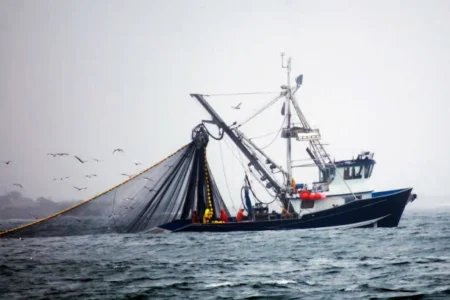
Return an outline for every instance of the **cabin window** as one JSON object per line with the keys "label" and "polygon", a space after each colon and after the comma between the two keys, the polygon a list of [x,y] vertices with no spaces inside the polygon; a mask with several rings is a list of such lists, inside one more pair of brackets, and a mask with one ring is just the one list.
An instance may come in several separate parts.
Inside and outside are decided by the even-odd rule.
{"label": "cabin window", "polygon": [[363,170],[362,166],[358,165],[359,166],[355,166],[355,178],[359,179],[362,178],[362,168]]}
{"label": "cabin window", "polygon": [[369,178],[371,175],[373,167],[373,164],[368,165],[364,166],[365,172],[365,178]]}
{"label": "cabin window", "polygon": [[361,165],[355,165],[357,166],[353,166],[344,168],[344,180],[353,179],[358,179],[362,178],[362,174],[363,168]]}
{"label": "cabin window", "polygon": [[344,168],[344,180],[350,179],[350,169],[351,168],[348,167]]}
{"label": "cabin window", "polygon": [[307,201],[301,201],[301,209],[309,209],[314,208],[314,205],[315,201],[311,201],[305,200]]}

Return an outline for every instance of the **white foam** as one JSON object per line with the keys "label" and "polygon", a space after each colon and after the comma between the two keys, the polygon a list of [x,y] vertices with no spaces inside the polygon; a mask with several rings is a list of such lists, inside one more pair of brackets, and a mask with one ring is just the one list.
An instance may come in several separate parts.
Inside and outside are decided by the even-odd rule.
{"label": "white foam", "polygon": [[226,282],[223,282],[219,283],[212,283],[205,286],[208,288],[212,288],[226,286],[234,286],[239,284],[240,283]]}

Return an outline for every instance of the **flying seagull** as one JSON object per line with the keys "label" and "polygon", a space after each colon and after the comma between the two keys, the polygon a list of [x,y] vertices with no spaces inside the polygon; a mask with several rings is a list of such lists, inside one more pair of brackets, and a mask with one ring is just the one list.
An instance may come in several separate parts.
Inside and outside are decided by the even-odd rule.
{"label": "flying seagull", "polygon": [[128,198],[123,199],[125,200],[134,200],[134,198],[132,197],[128,197]]}
{"label": "flying seagull", "polygon": [[85,175],[85,177],[90,178],[91,178],[91,175]]}
{"label": "flying seagull", "polygon": [[55,157],[58,155],[54,153],[47,153],[47,157],[49,155],[53,155],[51,156]]}
{"label": "flying seagull", "polygon": [[113,154],[116,152],[124,152],[124,150],[120,148],[116,148],[118,149],[114,149]]}
{"label": "flying seagull", "polygon": [[93,159],[94,161],[98,163],[101,161],[101,160],[94,158]]}
{"label": "flying seagull", "polygon": [[134,162],[135,166],[137,166],[143,163],[139,162],[135,162],[135,164]]}
{"label": "flying seagull", "polygon": [[23,188],[23,186],[21,184],[17,183],[13,183],[13,185],[18,187]]}
{"label": "flying seagull", "polygon": [[131,175],[123,173],[120,175],[126,176],[130,178],[134,175]]}
{"label": "flying seagull", "polygon": [[90,176],[95,177],[97,177],[97,174],[90,174]]}
{"label": "flying seagull", "polygon": [[83,163],[81,164],[88,162],[83,160],[82,159],[75,155],[73,156],[81,163]]}
{"label": "flying seagull", "polygon": [[239,110],[242,103],[241,101],[238,105],[234,106],[231,107],[234,109]]}
{"label": "flying seagull", "polygon": [[142,177],[142,179],[151,181],[155,181],[154,180],[148,177],[144,177],[146,176]]}
{"label": "flying seagull", "polygon": [[70,154],[68,153],[55,153],[55,155],[62,156],[67,156]]}
{"label": "flying seagull", "polygon": [[79,191],[86,189],[87,189],[87,187],[81,188],[74,186],[73,187]]}
{"label": "flying seagull", "polygon": [[3,164],[4,162],[7,166],[8,165],[13,161],[3,161]]}

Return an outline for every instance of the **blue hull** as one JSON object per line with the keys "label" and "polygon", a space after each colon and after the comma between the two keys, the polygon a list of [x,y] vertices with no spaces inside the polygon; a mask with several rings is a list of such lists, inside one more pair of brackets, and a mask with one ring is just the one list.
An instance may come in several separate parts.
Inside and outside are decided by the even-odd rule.
{"label": "blue hull", "polygon": [[358,200],[338,207],[304,215],[300,218],[296,219],[282,219],[262,221],[235,222],[211,224],[193,224],[188,220],[178,220],[158,227],[172,232],[220,232],[243,231],[285,230],[336,227],[371,227],[376,225],[378,227],[397,227],[409,198],[412,188],[405,189],[374,193],[372,198],[363,200]]}

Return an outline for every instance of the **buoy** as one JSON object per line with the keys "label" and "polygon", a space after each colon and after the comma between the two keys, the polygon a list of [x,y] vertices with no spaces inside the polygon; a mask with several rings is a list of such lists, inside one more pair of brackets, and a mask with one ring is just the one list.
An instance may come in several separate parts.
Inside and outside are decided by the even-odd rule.
{"label": "buoy", "polygon": [[307,191],[302,191],[300,194],[301,201],[302,200],[310,200],[310,193]]}

